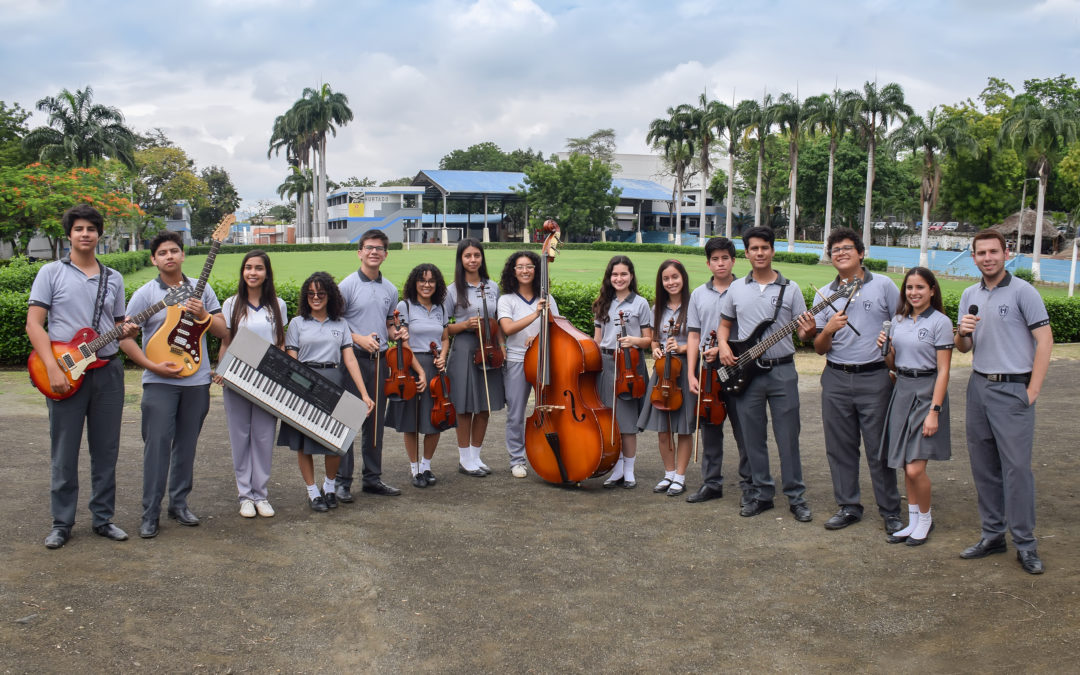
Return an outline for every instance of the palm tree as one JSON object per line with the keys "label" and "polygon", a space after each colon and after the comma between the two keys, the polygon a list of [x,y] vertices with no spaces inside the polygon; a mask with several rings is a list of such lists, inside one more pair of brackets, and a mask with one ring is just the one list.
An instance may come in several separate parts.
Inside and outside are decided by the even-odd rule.
{"label": "palm tree", "polygon": [[929,216],[938,198],[942,172],[939,159],[941,155],[956,156],[961,149],[978,154],[978,143],[970,133],[964,118],[957,116],[943,118],[936,107],[929,110],[925,117],[913,114],[889,136],[889,144],[895,148],[902,147],[922,152],[922,170],[920,196],[922,207],[922,224],[919,265],[924,267],[928,266],[928,236]]}
{"label": "palm tree", "polygon": [[277,187],[277,194],[281,198],[296,202],[297,212],[297,230],[300,226],[302,203],[312,190],[313,182],[313,175],[310,169],[301,169],[294,165],[290,167],[290,173],[282,184]]}
{"label": "palm tree", "polygon": [[1077,139],[1080,122],[1077,118],[1077,112],[1064,107],[1046,106],[1034,101],[1028,101],[1004,118],[1000,132],[999,143],[1003,145],[1019,145],[1021,154],[1030,159],[1039,181],[1032,261],[1032,274],[1035,280],[1040,280],[1040,263],[1045,192],[1052,167],[1052,158],[1064,151]]}
{"label": "palm tree", "polygon": [[831,228],[834,171],[836,151],[840,142],[851,126],[851,119],[846,115],[839,90],[835,89],[831,95],[824,94],[807,99],[805,105],[807,126],[810,133],[814,134],[819,131],[829,136],[829,160],[827,178],[827,190],[824,220],[823,249],[822,260],[826,259],[828,253],[826,248]]}
{"label": "palm tree", "polygon": [[676,106],[667,110],[668,118],[659,118],[652,121],[645,141],[655,148],[663,150],[665,157],[671,165],[676,181],[674,193],[676,208],[675,220],[676,236],[676,244],[681,243],[681,209],[683,198],[683,190],[694,155],[694,144],[690,116]]}
{"label": "palm tree", "polygon": [[699,97],[698,106],[687,104],[680,105],[677,110],[685,115],[691,129],[692,134],[697,143],[699,167],[703,175],[700,196],[701,212],[699,230],[700,236],[703,240],[708,234],[706,214],[706,197],[711,167],[711,145],[716,140],[714,126],[717,101],[708,101],[706,93],[702,93]]}
{"label": "palm tree", "polygon": [[777,121],[782,131],[787,132],[789,145],[789,187],[790,191],[789,206],[789,221],[787,237],[787,248],[788,252],[794,252],[795,228],[797,213],[796,193],[797,185],[798,157],[798,147],[803,131],[802,125],[806,114],[804,108],[797,97],[785,92],[781,96],[777,105]]}
{"label": "palm tree", "polygon": [[38,127],[28,133],[24,139],[24,146],[39,157],[41,161],[63,163],[73,166],[88,167],[96,160],[106,157],[115,158],[130,169],[134,169],[134,156],[135,134],[125,126],[123,115],[118,108],[92,103],[93,89],[89,86],[73,93],[64,87],[56,97],[48,96],[37,101],[36,106],[39,111],[48,112],[48,126]]}
{"label": "palm tree", "polygon": [[879,89],[877,83],[868,81],[864,83],[863,91],[851,90],[843,93],[843,100],[846,112],[854,122],[854,129],[868,150],[868,159],[863,221],[863,239],[868,247],[871,241],[871,222],[872,190],[875,177],[874,160],[879,135],[884,133],[891,122],[897,119],[903,120],[915,111],[905,102],[903,89],[897,83],[890,83]]}
{"label": "palm tree", "polygon": [[726,208],[725,236],[730,239],[733,232],[733,199],[735,167],[734,162],[742,138],[748,125],[747,116],[742,109],[715,102],[714,118],[718,134],[727,139],[726,149],[728,158]]}
{"label": "palm tree", "polygon": [[745,100],[740,103],[737,108],[746,125],[744,133],[754,132],[758,143],[758,156],[755,198],[755,206],[754,227],[759,226],[762,209],[762,178],[764,169],[766,140],[772,134],[772,128],[776,123],[777,109],[770,94],[764,93],[761,103],[751,100]]}
{"label": "palm tree", "polygon": [[[311,174],[309,167],[312,148],[311,137],[300,132],[297,124],[294,104],[293,108],[275,119],[269,145],[267,157],[285,150],[288,163],[295,171],[299,171],[307,175]],[[296,236],[299,243],[311,242],[312,234],[311,219],[312,187],[309,181],[307,189],[297,197],[297,227]]]}
{"label": "palm tree", "polygon": [[320,241],[326,241],[328,236],[327,221],[327,173],[326,158],[327,132],[336,136],[337,126],[343,126],[353,120],[353,113],[348,104],[347,95],[333,92],[329,84],[324,83],[317,89],[305,88],[301,98],[294,107],[298,128],[304,135],[310,135],[312,144],[318,159],[318,171],[315,189],[315,206],[316,220],[313,234]]}

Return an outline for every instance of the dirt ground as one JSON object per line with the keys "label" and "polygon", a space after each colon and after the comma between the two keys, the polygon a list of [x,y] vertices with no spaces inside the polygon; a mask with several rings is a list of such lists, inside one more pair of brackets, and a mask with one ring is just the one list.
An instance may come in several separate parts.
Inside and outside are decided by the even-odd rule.
{"label": "dirt ground", "polygon": [[[459,475],[452,437],[444,437],[433,464],[441,483],[424,491],[410,487],[401,438],[387,433],[383,477],[405,493],[396,499],[366,495],[330,514],[311,513],[292,452],[276,454],[270,494],[278,516],[248,520],[238,516],[221,394],[215,393],[200,444],[191,506],[204,523],[189,529],[165,519],[157,539],[140,540],[141,458],[137,374],[130,372],[118,477],[117,523],[134,537],[118,544],[92,534],[85,504],[89,494],[88,459],[83,455],[81,506],[72,541],[58,551],[47,550],[49,465],[45,404],[20,372],[0,373],[0,431],[4,435],[0,501],[0,668],[5,672],[339,672],[464,671],[537,672],[817,672],[828,671],[973,672],[1075,672],[1080,639],[1080,520],[1076,520],[1080,430],[1075,420],[1080,348],[1059,347],[1039,405],[1035,460],[1039,547],[1048,571],[1040,577],[1023,573],[1013,551],[974,562],[957,558],[980,534],[963,433],[963,393],[970,371],[959,358],[950,389],[953,402],[953,461],[931,463],[936,530],[925,547],[887,546],[863,467],[864,521],[838,532],[821,527],[835,509],[821,434],[817,356],[800,356],[803,467],[815,520],[798,524],[784,506],[752,519],[740,518],[734,480],[724,498],[697,505],[650,492],[662,472],[654,434],[641,435],[637,490],[603,490],[598,479],[572,490],[510,477],[500,414],[494,417],[484,457],[496,472],[483,480]],[[735,476],[733,444],[728,436],[727,479]],[[700,485],[699,467],[691,466],[689,490]]]}

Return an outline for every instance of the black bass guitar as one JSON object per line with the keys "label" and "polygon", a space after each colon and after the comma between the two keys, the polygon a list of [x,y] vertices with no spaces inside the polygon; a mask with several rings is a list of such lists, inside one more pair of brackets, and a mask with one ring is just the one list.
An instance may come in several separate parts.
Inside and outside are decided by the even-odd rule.
{"label": "black bass guitar", "polygon": [[[797,317],[763,339],[762,335],[775,323],[771,319],[760,322],[748,337],[743,340],[727,341],[737,362],[731,366],[719,365],[716,370],[723,395],[740,395],[755,376],[772,368],[761,364],[759,360],[768,349],[785,339],[798,328]],[[828,298],[810,308],[809,312],[815,315],[838,299],[854,297],[862,283],[856,279],[842,286]]]}

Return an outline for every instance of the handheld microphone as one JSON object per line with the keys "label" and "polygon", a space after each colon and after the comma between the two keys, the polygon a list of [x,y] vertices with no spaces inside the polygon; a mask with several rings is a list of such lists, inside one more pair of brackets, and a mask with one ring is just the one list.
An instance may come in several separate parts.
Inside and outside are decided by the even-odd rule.
{"label": "handheld microphone", "polygon": [[968,309],[968,314],[975,315],[977,315],[979,310],[978,306],[975,304],[971,304]]}
{"label": "handheld microphone", "polygon": [[887,356],[891,342],[891,321],[887,320],[882,323],[882,332],[885,333],[886,338],[881,348],[881,355],[883,358]]}

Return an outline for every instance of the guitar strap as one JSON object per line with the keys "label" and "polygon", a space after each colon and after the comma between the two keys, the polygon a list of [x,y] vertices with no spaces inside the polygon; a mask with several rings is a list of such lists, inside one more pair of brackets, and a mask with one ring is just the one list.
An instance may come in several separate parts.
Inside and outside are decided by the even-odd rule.
{"label": "guitar strap", "polygon": [[781,289],[778,295],[775,307],[773,316],[771,320],[772,323],[775,323],[778,317],[780,310],[782,307],[782,303],[786,289],[788,284],[786,282],[780,286]]}
{"label": "guitar strap", "polygon": [[99,281],[92,322],[91,327],[96,331],[98,330],[100,318],[104,310],[104,304],[106,299],[110,269],[98,261],[99,269]]}

